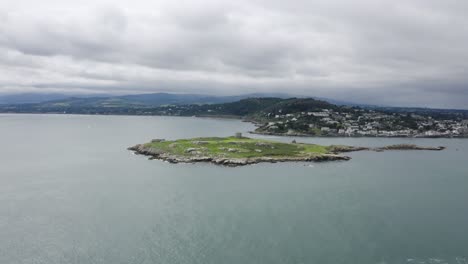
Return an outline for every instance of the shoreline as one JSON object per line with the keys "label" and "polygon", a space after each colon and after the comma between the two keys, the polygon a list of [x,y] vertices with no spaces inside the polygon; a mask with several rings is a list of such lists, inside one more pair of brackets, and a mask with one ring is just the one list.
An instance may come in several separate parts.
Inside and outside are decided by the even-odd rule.
{"label": "shoreline", "polygon": [[379,135],[373,136],[365,136],[355,135],[351,136],[341,135],[312,135],[301,133],[290,133],[292,134],[284,133],[264,132],[252,131],[248,131],[249,134],[269,136],[290,137],[313,138],[397,138],[404,139],[402,138],[415,139],[419,138],[432,139],[430,138],[437,139],[443,138],[446,139],[468,139],[468,136],[412,136],[377,136]]}
{"label": "shoreline", "polygon": [[[51,112],[47,113],[27,112],[22,113],[14,112],[0,112],[0,115],[61,115],[84,116],[115,116],[138,117],[160,117],[203,118],[215,119],[230,120],[238,120],[242,122],[250,123],[258,127],[258,123],[253,120],[246,119],[240,116],[208,115],[181,116],[169,115],[144,115],[140,114],[136,115],[128,114],[95,114],[73,113],[69,113]],[[414,139],[418,138],[431,139],[468,139],[468,136],[377,136],[361,136],[357,135],[353,136],[339,135],[311,135],[303,133],[297,133],[289,134],[285,133],[263,132],[251,131],[247,131],[247,133],[255,135],[290,137],[315,138],[397,138],[404,139],[402,138]]]}

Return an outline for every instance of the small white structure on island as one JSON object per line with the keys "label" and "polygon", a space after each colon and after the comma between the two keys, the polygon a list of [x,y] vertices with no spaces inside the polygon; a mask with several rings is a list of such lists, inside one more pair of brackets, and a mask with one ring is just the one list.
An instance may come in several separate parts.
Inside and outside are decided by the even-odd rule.
{"label": "small white structure on island", "polygon": [[240,132],[236,132],[235,134],[235,138],[239,138],[238,139],[242,138],[242,133]]}

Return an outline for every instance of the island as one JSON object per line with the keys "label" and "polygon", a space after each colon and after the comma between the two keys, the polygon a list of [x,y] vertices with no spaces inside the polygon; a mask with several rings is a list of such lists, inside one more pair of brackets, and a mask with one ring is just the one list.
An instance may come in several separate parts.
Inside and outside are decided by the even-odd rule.
{"label": "island", "polygon": [[351,159],[351,157],[340,154],[345,152],[360,151],[411,150],[443,150],[445,147],[422,147],[415,145],[403,144],[387,146],[379,148],[374,148],[350,146],[338,145],[324,146],[315,144],[297,143],[295,140],[290,143],[279,142],[268,140],[243,137],[239,132],[236,136],[228,137],[207,137],[175,140],[155,139],[148,143],[137,145],[127,148],[137,154],[148,156],[152,159],[156,159],[166,161],[172,163],[186,163],[207,162],[215,164],[234,167],[255,164],[265,162],[273,163],[280,162],[307,162],[338,161],[346,161]]}

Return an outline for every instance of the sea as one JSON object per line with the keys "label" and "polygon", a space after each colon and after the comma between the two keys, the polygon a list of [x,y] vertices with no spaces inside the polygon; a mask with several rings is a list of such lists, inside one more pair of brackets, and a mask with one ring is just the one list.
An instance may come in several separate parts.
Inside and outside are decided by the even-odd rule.
{"label": "sea", "polygon": [[[238,120],[186,117],[1,114],[0,119],[0,264],[51,264],[73,263],[146,264],[152,263],[175,264],[304,264],[308,263],[359,264],[441,263],[468,264],[468,139],[352,138],[301,138],[264,136],[249,134],[255,128],[252,124]],[[342,144],[358,146],[381,146],[400,143],[448,147],[443,151],[398,151],[349,153],[352,160],[320,163],[274,163],[231,168],[208,164],[172,164],[133,154],[127,147],[156,138],[172,139],[208,136],[228,136],[240,131],[245,136],[288,142],[293,141],[321,144]]]}

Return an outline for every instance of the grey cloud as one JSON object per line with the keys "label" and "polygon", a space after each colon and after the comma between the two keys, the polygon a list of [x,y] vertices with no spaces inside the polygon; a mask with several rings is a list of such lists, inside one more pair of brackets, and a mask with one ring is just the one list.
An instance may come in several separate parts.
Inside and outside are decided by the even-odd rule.
{"label": "grey cloud", "polygon": [[105,57],[105,55],[116,51],[119,47],[121,34],[125,30],[126,20],[124,15],[112,9],[110,10],[100,10],[100,12],[96,12],[95,18],[88,20],[81,20],[79,18],[60,19],[56,17],[50,18],[45,18],[41,15],[34,16],[30,17],[23,14],[14,14],[7,17],[4,24],[0,25],[1,45],[8,48],[16,50],[29,55],[47,56],[66,55],[84,59],[99,57]]}
{"label": "grey cloud", "polygon": [[[34,89],[63,89],[99,92],[148,92],[152,91],[203,92],[230,94],[257,91],[279,91],[378,103],[401,105],[467,107],[468,54],[465,50],[468,43],[468,19],[463,11],[468,7],[467,3],[453,0],[443,1],[430,0],[392,1],[385,0],[329,1],[281,0],[222,1],[196,0],[183,2],[181,7],[167,1],[119,0],[112,6],[100,1],[84,1],[85,5],[45,0],[32,12],[25,8],[36,2],[25,0],[7,1],[0,9],[0,46],[0,79],[0,92],[12,90],[14,85]],[[18,78],[27,73],[27,79]]]}

